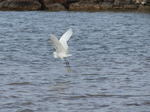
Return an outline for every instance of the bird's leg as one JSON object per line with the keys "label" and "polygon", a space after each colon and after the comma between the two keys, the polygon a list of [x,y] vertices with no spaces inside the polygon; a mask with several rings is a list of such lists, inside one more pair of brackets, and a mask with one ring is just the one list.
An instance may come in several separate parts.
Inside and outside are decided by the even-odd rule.
{"label": "bird's leg", "polygon": [[65,58],[64,60],[66,64],[67,70],[69,72],[71,72],[69,61]]}
{"label": "bird's leg", "polygon": [[66,64],[66,67],[70,68],[69,61],[66,59],[64,60]]}

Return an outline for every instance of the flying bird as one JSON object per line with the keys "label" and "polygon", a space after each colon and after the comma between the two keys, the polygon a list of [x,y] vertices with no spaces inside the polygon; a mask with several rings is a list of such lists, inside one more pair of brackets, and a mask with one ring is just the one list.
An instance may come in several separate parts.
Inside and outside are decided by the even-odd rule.
{"label": "flying bird", "polygon": [[73,33],[72,29],[70,29],[64,33],[59,40],[58,40],[56,36],[52,34],[50,34],[50,38],[51,42],[54,46],[56,50],[56,52],[53,52],[54,58],[60,58],[65,61],[67,69],[68,72],[72,71],[70,69],[69,61],[67,59],[68,56],[72,56],[68,51],[68,46],[67,41],[69,40]]}

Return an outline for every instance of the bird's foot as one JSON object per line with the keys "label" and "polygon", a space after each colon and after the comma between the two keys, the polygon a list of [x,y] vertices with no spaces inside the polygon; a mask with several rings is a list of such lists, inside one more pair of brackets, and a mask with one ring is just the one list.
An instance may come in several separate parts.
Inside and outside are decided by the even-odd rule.
{"label": "bird's foot", "polygon": [[67,68],[67,72],[70,73],[71,73],[71,69],[69,68]]}

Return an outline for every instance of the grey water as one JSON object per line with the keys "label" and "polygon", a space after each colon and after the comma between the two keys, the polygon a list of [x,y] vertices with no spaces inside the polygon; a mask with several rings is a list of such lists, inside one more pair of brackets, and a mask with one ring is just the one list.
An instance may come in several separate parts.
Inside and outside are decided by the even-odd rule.
{"label": "grey water", "polygon": [[[150,14],[139,12],[62,12],[30,11],[21,12],[21,11],[10,11],[6,12],[0,12],[0,112],[150,112]],[[70,27],[74,32],[68,43],[69,47],[69,52],[73,55],[68,58],[71,68],[71,73],[67,72],[65,64],[63,60],[54,58],[52,54],[55,49],[52,45],[49,39],[50,32],[60,38],[62,34],[68,30]]]}

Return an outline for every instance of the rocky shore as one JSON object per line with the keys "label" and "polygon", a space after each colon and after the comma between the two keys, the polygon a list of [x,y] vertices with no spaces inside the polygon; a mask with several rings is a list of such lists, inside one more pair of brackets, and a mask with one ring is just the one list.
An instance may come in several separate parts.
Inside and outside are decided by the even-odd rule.
{"label": "rocky shore", "polygon": [[57,11],[61,11],[65,10],[72,11],[114,11],[112,10],[121,11],[150,11],[150,0],[0,0],[0,11],[13,11],[11,10],[20,11],[29,11],[40,10]]}

